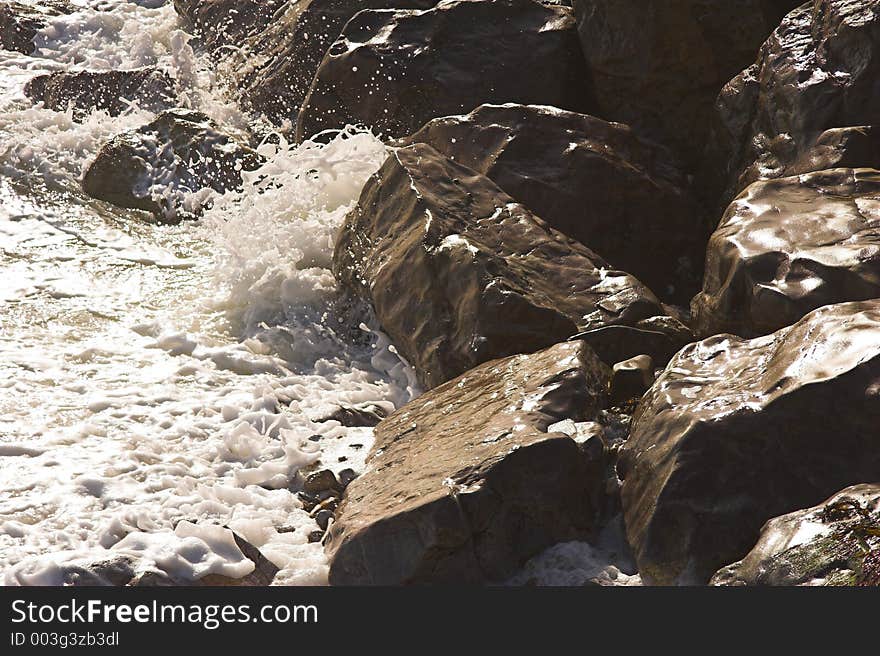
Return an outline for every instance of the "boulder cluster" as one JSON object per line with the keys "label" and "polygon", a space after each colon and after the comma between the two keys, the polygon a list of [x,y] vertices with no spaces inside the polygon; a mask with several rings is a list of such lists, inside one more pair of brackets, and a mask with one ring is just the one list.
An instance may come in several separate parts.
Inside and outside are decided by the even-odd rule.
{"label": "boulder cluster", "polygon": [[[643,581],[652,584],[879,584],[880,575],[880,139],[880,0],[571,0],[296,0],[175,0],[174,6],[245,108],[297,142],[352,124],[370,129],[388,144],[388,159],[366,185],[338,233],[332,267],[341,292],[368,305],[427,391],[379,422],[365,472],[337,492],[321,526],[333,584],[503,582],[539,552],[560,541],[591,540],[619,513]],[[219,148],[218,169],[171,173],[194,187],[233,188],[242,180],[227,171],[258,167],[260,156],[191,113],[166,107],[155,123],[109,142],[84,178],[89,195],[169,216],[133,166],[145,150],[179,162],[194,148]],[[113,110],[98,91],[103,84],[166,104],[174,86],[152,71],[130,71],[155,81],[152,86],[58,74],[31,82],[28,94],[51,107],[64,102]]]}

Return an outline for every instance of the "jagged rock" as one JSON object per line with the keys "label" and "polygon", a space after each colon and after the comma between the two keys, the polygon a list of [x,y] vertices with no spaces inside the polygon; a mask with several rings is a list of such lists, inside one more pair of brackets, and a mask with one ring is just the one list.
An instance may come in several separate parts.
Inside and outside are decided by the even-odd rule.
{"label": "jagged rock", "polygon": [[388,412],[385,408],[373,403],[367,403],[350,406],[346,405],[341,406],[331,414],[317,420],[318,422],[333,421],[337,421],[342,425],[348,427],[371,427],[376,425],[387,416]]}
{"label": "jagged rock", "polygon": [[258,34],[272,25],[278,12],[287,8],[289,0],[174,0],[173,4],[176,11],[183,20],[186,27],[197,35],[208,50],[227,48],[235,50],[243,46],[247,38]]}
{"label": "jagged rock", "polygon": [[793,323],[812,310],[826,304],[880,298],[880,172],[869,169],[835,169],[793,177],[754,183],[732,203],[709,242],[703,290],[692,302],[693,324],[699,334],[706,335],[728,332],[747,337],[765,334]]}
{"label": "jagged rock", "polygon": [[880,96],[876,91],[876,81],[880,75],[880,4],[858,0],[815,0],[790,13],[763,46],[756,62],[723,88],[718,100],[718,123],[714,136],[710,168],[719,170],[723,176],[718,185],[722,190],[722,204],[728,201],[756,180],[786,176],[835,167],[880,167],[878,139],[872,128],[880,112]]}
{"label": "jagged rock", "polygon": [[145,110],[156,112],[173,107],[176,101],[175,81],[166,72],[154,67],[144,67],[131,70],[59,72],[34,77],[25,85],[25,94],[36,102],[42,102],[46,108],[63,112],[71,105],[75,110],[74,117],[82,116],[93,110],[103,110],[115,117],[127,109],[135,101]]}
{"label": "jagged rock", "polygon": [[725,586],[761,585],[780,586],[832,586],[879,585],[872,578],[872,554],[880,554],[880,484],[862,484],[845,489],[815,507],[796,511],[768,521],[762,530],[760,540],[744,559],[720,570],[709,582],[714,585]]}
{"label": "jagged rock", "polygon": [[546,104],[573,111],[590,112],[593,108],[589,77],[578,43],[573,15],[569,7],[544,5],[534,0],[445,0],[433,8],[422,11],[406,10],[372,10],[359,12],[346,25],[339,39],[329,48],[315,76],[297,121],[296,136],[300,141],[328,128],[338,128],[348,124],[363,124],[385,137],[400,137],[410,134],[434,117],[467,112],[481,104],[508,102]]}
{"label": "jagged rock", "polygon": [[520,355],[487,363],[423,395],[391,415],[376,428],[376,440],[365,472],[350,484],[328,535],[331,585],[380,584],[472,583],[504,580],[532,556],[554,543],[587,537],[593,532],[604,476],[604,457],[591,458],[565,433],[548,432],[549,426],[567,418],[577,422],[595,415],[603,402],[609,371],[583,342],[561,343],[533,355]]}
{"label": "jagged rock", "polygon": [[287,4],[285,10],[279,13],[265,31],[247,41],[248,60],[242,83],[242,100],[248,107],[279,125],[289,121],[291,128],[295,124],[297,115],[325,53],[341,33],[346,23],[359,11],[367,9],[427,9],[437,4],[437,0],[299,0]]}
{"label": "jagged rock", "polygon": [[425,388],[431,388],[487,360],[518,353],[531,352],[567,338],[580,331],[615,324],[627,325],[663,313],[657,300],[650,291],[630,275],[610,269],[601,258],[577,242],[561,235],[512,199],[487,178],[444,157],[424,143],[394,150],[378,173],[367,182],[356,207],[348,215],[336,241],[333,272],[342,285],[372,303],[384,331],[389,334],[400,353],[411,363]]}
{"label": "jagged rock", "polygon": [[334,473],[328,469],[324,469],[313,473],[308,476],[303,485],[303,492],[313,495],[328,490],[339,492],[343,489]]}
{"label": "jagged rock", "polygon": [[704,583],[722,566],[743,557],[757,540],[762,524],[772,517],[814,504],[845,486],[864,481],[880,479],[880,300],[826,306],[813,312],[791,327],[749,341],[723,334],[686,347],[672,361],[643,398],[633,418],[630,438],[622,448],[617,470],[622,480],[622,501],[629,542],[633,547],[643,579],[650,583]]}
{"label": "jagged rock", "polygon": [[96,559],[89,561],[77,561],[60,564],[61,576],[60,585],[69,586],[120,586],[128,584],[135,576],[136,561],[132,556],[121,554],[114,554],[102,559]]}
{"label": "jagged rock", "polygon": [[[499,187],[559,231],[582,242],[605,258],[615,267],[633,274],[661,295],[689,300],[698,289],[708,231],[701,221],[699,210],[687,191],[688,183],[671,163],[671,156],[662,148],[640,139],[625,125],[544,106],[504,105],[483,105],[469,114],[434,119],[401,143],[427,143],[446,156],[489,177]],[[663,256],[645,257],[652,252]]]}
{"label": "jagged rock", "polygon": [[674,317],[659,315],[638,321],[631,325],[610,325],[592,329],[579,333],[571,338],[587,342],[600,356],[604,362],[612,364],[643,354],[649,355],[657,365],[664,365],[684,346],[695,340],[694,332]]}
{"label": "jagged rock", "polygon": [[0,48],[25,54],[32,54],[35,49],[34,38],[39,30],[47,26],[49,20],[53,17],[70,13],[74,8],[64,0],[44,0],[37,5],[12,1],[0,2]]}
{"label": "jagged rock", "polygon": [[786,10],[798,6],[798,0],[639,0],[573,0],[583,50],[590,69],[600,111],[673,148],[691,165],[698,161],[713,119],[713,105],[722,86],[753,61],[760,46],[775,27]]}
{"label": "jagged rock", "polygon": [[225,134],[204,114],[192,110],[175,109],[164,112],[143,127],[117,135],[102,147],[84,174],[83,189],[90,196],[123,207],[152,212],[159,220],[172,222],[199,214],[201,199],[188,195],[208,188],[223,193],[242,184],[241,171],[257,169],[264,159],[256,152]]}
{"label": "jagged rock", "polygon": [[652,358],[648,355],[639,355],[624,361],[614,364],[611,382],[611,400],[615,402],[622,402],[641,397],[651,386],[654,380],[654,364]]}

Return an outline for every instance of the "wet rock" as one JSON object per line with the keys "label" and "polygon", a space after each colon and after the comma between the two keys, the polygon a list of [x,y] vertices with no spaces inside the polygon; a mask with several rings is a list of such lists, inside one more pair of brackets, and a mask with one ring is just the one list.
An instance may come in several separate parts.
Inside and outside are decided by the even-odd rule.
{"label": "wet rock", "polygon": [[846,586],[871,584],[871,554],[880,554],[880,484],[861,484],[843,490],[817,506],[772,519],[764,525],[759,541],[744,559],[719,570],[711,580],[710,584],[722,586],[764,585],[777,586]]}
{"label": "wet rock", "polygon": [[74,8],[64,0],[44,0],[37,5],[12,1],[0,2],[0,48],[32,55],[35,49],[34,38],[39,30],[47,26],[51,18],[70,13]]}
{"label": "wet rock", "polygon": [[609,269],[597,254],[550,228],[485,177],[447,159],[423,143],[394,150],[378,173],[367,182],[357,206],[347,217],[336,242],[333,270],[341,284],[372,303],[383,329],[414,368],[425,388],[433,387],[487,360],[517,353],[532,352],[587,329],[616,324],[631,324],[663,312],[653,294],[631,275]]}
{"label": "wet rock", "polygon": [[326,531],[330,523],[334,516],[332,511],[328,509],[323,509],[315,515],[315,521],[319,527],[322,531]]}
{"label": "wet rock", "polygon": [[388,412],[384,407],[371,403],[367,403],[352,406],[342,405],[334,412],[321,419],[317,420],[318,422],[333,421],[338,421],[342,426],[351,427],[372,427],[376,425],[387,416]]}
{"label": "wet rock", "polygon": [[98,559],[88,562],[76,562],[60,563],[59,568],[62,572],[62,580],[61,585],[70,586],[120,586],[125,585],[135,577],[136,560],[132,557],[127,555],[112,555],[102,559]]}
{"label": "wet rock", "polygon": [[278,126],[289,121],[291,128],[295,125],[297,115],[325,53],[341,33],[346,23],[358,12],[367,9],[427,9],[437,4],[436,0],[300,0],[287,4],[264,31],[246,41],[248,55],[241,78],[242,101],[255,112],[263,115]]}
{"label": "wet rock", "polygon": [[593,106],[588,73],[579,48],[573,15],[568,7],[545,5],[533,0],[446,0],[427,10],[373,10],[360,12],[347,23],[341,35],[328,50],[316,74],[297,120],[296,137],[300,141],[328,128],[339,128],[349,124],[363,124],[385,137],[399,137],[411,134],[432,118],[470,111],[479,104],[508,102],[544,104],[574,111],[591,112]]}
{"label": "wet rock", "polygon": [[641,397],[651,386],[654,380],[654,366],[652,358],[647,355],[641,355],[616,363],[612,369],[613,373],[611,381],[611,401],[616,402],[621,402]]}
{"label": "wet rock", "polygon": [[596,328],[580,333],[571,338],[587,342],[600,356],[604,362],[611,364],[644,354],[649,355],[656,365],[664,365],[684,346],[696,339],[693,332],[678,320],[668,316],[656,316],[636,322],[632,325],[613,325]]}
{"label": "wet rock", "polygon": [[347,468],[340,471],[338,477],[341,485],[343,489],[347,488],[350,483],[357,478],[358,474],[351,468]]}
{"label": "wet rock", "polygon": [[486,363],[429,392],[392,414],[376,428],[376,440],[365,472],[349,486],[329,532],[330,584],[384,584],[473,583],[504,580],[533,556],[552,544],[589,535],[593,531],[604,475],[604,460],[592,461],[580,451],[575,441],[563,432],[547,433],[549,426],[567,418],[577,422],[593,416],[601,405],[610,372],[583,342],[562,343],[531,355],[521,355]]}
{"label": "wet rock", "polygon": [[846,486],[863,481],[880,480],[880,324],[880,300],[826,306],[813,312],[793,326],[749,341],[722,334],[684,348],[670,363],[640,403],[633,419],[630,437],[621,451],[617,472],[623,480],[622,499],[628,537],[636,555],[643,579],[656,583],[705,583],[719,567],[743,557],[757,540],[763,523],[772,517],[814,504]]}
{"label": "wet rock", "polygon": [[271,25],[277,13],[287,7],[288,0],[173,0],[174,8],[183,21],[188,31],[195,33],[208,50],[216,50],[220,48],[235,50],[244,45],[246,39],[260,33]]}
{"label": "wet rock", "polygon": [[148,111],[158,112],[173,107],[176,101],[175,81],[164,71],[152,66],[132,70],[59,72],[34,77],[25,86],[25,94],[36,102],[42,102],[45,107],[57,111],[66,111],[69,106],[74,107],[74,117],[80,117],[94,110],[101,110],[115,116],[125,111],[135,102]]}
{"label": "wet rock", "polygon": [[[683,175],[671,164],[671,156],[663,148],[637,138],[628,126],[545,106],[503,105],[482,105],[469,114],[433,119],[401,144],[425,143],[459,163],[483,174],[554,228],[590,247],[619,269],[630,272],[662,295],[688,301],[698,289],[708,231],[702,224],[699,209],[687,191],[688,184]],[[663,256],[645,257],[652,252]]]}
{"label": "wet rock", "polygon": [[324,534],[325,534],[324,530],[315,530],[310,532],[307,538],[309,543],[313,543],[320,542],[324,539]]}
{"label": "wet rock", "polygon": [[801,176],[754,183],[731,204],[709,242],[703,291],[692,301],[694,326],[700,334],[707,335],[728,332],[747,337],[765,334],[793,323],[812,310],[826,304],[880,298],[880,172],[869,169],[834,169]]}
{"label": "wet rock", "polygon": [[314,495],[327,490],[341,491],[341,486],[334,473],[328,469],[324,469],[310,474],[306,479],[303,485],[303,492]]}
{"label": "wet rock", "polygon": [[583,50],[591,72],[598,106],[605,115],[633,126],[636,130],[673,148],[692,166],[699,160],[714,116],[713,105],[723,85],[754,61],[758,49],[775,27],[784,11],[796,7],[800,1],[734,0],[573,0]]}
{"label": "wet rock", "polygon": [[880,98],[875,89],[880,70],[880,9],[875,2],[856,0],[815,0],[791,12],[761,48],[757,61],[724,87],[718,99],[718,120],[713,141],[711,166],[723,172],[723,202],[727,202],[755,180],[781,177],[836,167],[880,167],[878,140],[873,128],[880,110]]}
{"label": "wet rock", "polygon": [[201,211],[206,189],[222,192],[239,187],[242,182],[241,171],[258,168],[263,160],[256,152],[225,134],[205,115],[192,110],[174,109],[162,113],[152,122],[140,128],[117,135],[102,147],[84,174],[83,189],[90,196],[122,207],[150,211],[160,221],[174,222],[197,215]]}

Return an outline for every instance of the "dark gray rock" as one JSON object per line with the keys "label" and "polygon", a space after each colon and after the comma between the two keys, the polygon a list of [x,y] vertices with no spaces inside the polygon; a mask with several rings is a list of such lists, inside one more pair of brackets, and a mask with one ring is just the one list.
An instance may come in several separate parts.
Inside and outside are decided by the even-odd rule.
{"label": "dark gray rock", "polygon": [[623,402],[639,398],[650,388],[654,381],[654,366],[652,358],[648,355],[639,355],[624,361],[614,364],[611,382],[611,402]]}
{"label": "dark gray rock", "polygon": [[714,117],[713,107],[716,97],[724,84],[755,60],[757,51],[776,26],[784,12],[797,6],[800,0],[573,0],[583,50],[591,72],[597,101],[601,112],[675,149],[689,165],[694,165],[699,160]]}
{"label": "dark gray rock", "polygon": [[724,87],[718,99],[718,119],[713,139],[709,167],[722,173],[717,185],[721,192],[722,206],[756,180],[788,176],[835,167],[880,167],[880,151],[874,129],[880,114],[880,96],[876,89],[876,81],[880,75],[880,4],[861,0],[817,0],[803,5],[790,13],[762,47],[756,62]]}
{"label": "dark gray rock", "polygon": [[699,287],[708,230],[688,190],[688,180],[673,166],[671,155],[661,147],[638,138],[628,126],[546,106],[504,105],[482,105],[469,114],[444,117],[432,120],[400,144],[426,143],[453,160],[489,177],[498,186],[554,228],[590,247],[615,267],[630,272],[661,295],[682,301],[689,300]]}
{"label": "dark gray rock", "polygon": [[24,4],[20,2],[10,1],[0,2],[0,48],[32,55],[35,49],[34,38],[37,32],[47,26],[50,18],[71,13],[74,9],[69,3],[63,0],[43,0],[38,4]]}
{"label": "dark gray rock", "polygon": [[59,72],[34,77],[25,85],[25,94],[36,102],[42,102],[46,108],[63,112],[71,105],[74,109],[74,117],[80,117],[94,110],[101,110],[115,116],[127,110],[134,101],[144,109],[155,112],[173,107],[176,103],[176,83],[166,72],[154,67],[145,67],[131,70]]}
{"label": "dark gray rock", "polygon": [[766,334],[795,322],[812,310],[827,304],[880,298],[880,172],[870,169],[835,169],[798,176],[754,183],[731,204],[709,242],[703,290],[692,302],[693,324],[698,333],[705,335],[729,332],[746,337]]}
{"label": "dark gray rock", "polygon": [[331,585],[473,583],[504,580],[536,553],[557,542],[590,537],[595,527],[604,478],[604,458],[591,459],[568,434],[547,432],[549,426],[567,418],[577,422],[594,415],[604,400],[609,371],[583,342],[559,344],[535,354],[515,356],[487,363],[419,397],[390,416],[376,428],[376,440],[365,472],[349,485],[328,536]]}
{"label": "dark gray rock", "polygon": [[339,283],[373,305],[380,323],[401,353],[413,365],[424,387],[431,388],[485,361],[518,353],[532,352],[586,330],[616,324],[629,325],[663,313],[658,301],[648,289],[628,274],[612,270],[600,257],[575,241],[561,235],[505,194],[491,180],[446,158],[424,143],[394,150],[379,172],[368,181],[357,205],[347,217],[336,242],[333,270]]}
{"label": "dark gray rock", "polygon": [[722,566],[743,557],[756,543],[763,523],[776,516],[815,504],[841,488],[863,481],[880,479],[880,300],[827,306],[813,312],[793,326],[749,341],[723,334],[686,347],[674,358],[642,400],[632,420],[631,435],[621,451],[617,471],[623,480],[622,501],[628,538],[636,556],[642,578],[649,583],[704,583]]}
{"label": "dark gray rock", "polygon": [[772,519],[764,525],[758,543],[745,558],[720,570],[709,583],[719,586],[833,586],[880,585],[880,569],[873,563],[880,552],[880,484],[861,484],[843,490],[817,506]]}
{"label": "dark gray rock", "polygon": [[210,51],[227,48],[234,50],[243,46],[248,38],[256,36],[273,24],[277,14],[284,11],[290,3],[286,0],[173,0],[174,8],[181,17],[187,29],[199,37],[203,45]]}
{"label": "dark gray rock", "polygon": [[573,15],[568,7],[544,5],[534,0],[446,0],[429,10],[369,10],[358,13],[346,25],[340,37],[330,46],[314,78],[297,120],[296,137],[299,142],[325,129],[361,123],[384,137],[399,137],[411,134],[432,118],[470,111],[480,104],[512,102],[552,105],[563,109],[590,113],[593,107],[588,74],[578,42]]}
{"label": "dark gray rock", "polygon": [[140,128],[116,136],[103,146],[86,171],[82,182],[84,191],[92,197],[123,207],[151,212],[159,221],[174,222],[197,215],[202,207],[186,207],[184,194],[210,188],[220,193],[239,187],[242,182],[241,171],[257,169],[264,159],[254,151],[225,134],[204,114],[192,110],[174,109],[162,113],[155,120]]}

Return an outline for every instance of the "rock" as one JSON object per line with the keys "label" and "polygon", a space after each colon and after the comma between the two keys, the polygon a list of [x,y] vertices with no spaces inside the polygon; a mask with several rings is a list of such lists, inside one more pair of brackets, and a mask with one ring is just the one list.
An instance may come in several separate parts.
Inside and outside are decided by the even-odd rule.
{"label": "rock", "polygon": [[348,487],[349,484],[359,476],[352,468],[347,468],[340,471],[338,477],[343,490]]}
{"label": "rock", "polygon": [[140,128],[116,136],[103,146],[84,174],[83,189],[90,196],[123,207],[152,212],[159,221],[174,222],[197,214],[201,209],[201,199],[190,194],[206,189],[222,192],[239,187],[242,182],[241,171],[257,169],[264,159],[251,149],[238,143],[231,137],[220,132],[216,125],[205,115],[192,110],[174,109],[162,113],[155,120]]}
{"label": "rock", "polygon": [[52,17],[72,13],[73,7],[64,0],[43,0],[37,5],[12,1],[0,2],[0,47],[4,50],[15,51],[30,55],[34,53],[35,49],[34,38],[38,31],[46,27]]}
{"label": "rock", "polygon": [[880,484],[862,484],[845,489],[815,507],[796,511],[768,521],[762,530],[760,540],[744,559],[722,569],[711,579],[710,584],[721,586],[765,585],[776,586],[850,586],[870,583],[871,554],[880,554]]}
{"label": "rock", "polygon": [[557,344],[536,354],[515,356],[487,363],[423,395],[392,414],[375,429],[376,440],[365,472],[349,485],[328,536],[327,551],[330,558],[330,585],[466,584],[499,581],[511,575],[531,557],[554,543],[591,536],[604,480],[604,459],[589,460],[567,434],[547,432],[549,426],[565,419],[579,421],[594,416],[604,400],[604,392],[610,372],[583,342]]}
{"label": "rock", "polygon": [[297,120],[296,137],[299,142],[327,128],[340,128],[348,124],[363,124],[385,137],[400,137],[410,134],[434,117],[467,112],[481,104],[508,102],[546,104],[569,110],[590,113],[593,108],[589,77],[578,43],[573,15],[569,7],[544,5],[534,0],[445,0],[429,10],[367,10],[355,15],[326,53],[312,83]]}
{"label": "rock", "polygon": [[[671,156],[663,148],[637,138],[628,126],[545,106],[503,105],[482,105],[469,114],[433,119],[401,144],[426,143],[453,160],[489,177],[498,186],[554,228],[590,247],[618,269],[630,272],[660,294],[688,301],[698,289],[708,231],[702,222],[699,209],[687,191],[687,179],[671,164]],[[645,257],[645,253],[657,253],[663,256]]]}
{"label": "rock", "polygon": [[798,0],[573,0],[582,47],[591,72],[598,107],[605,115],[633,126],[635,130],[674,148],[687,163],[693,166],[699,160],[714,117],[713,104],[723,85],[754,61],[758,49],[776,26],[783,12],[799,5]]}
{"label": "rock", "polygon": [[415,369],[422,385],[429,389],[483,362],[508,355],[535,351],[585,330],[613,324],[632,324],[663,312],[653,294],[632,276],[611,269],[592,251],[550,228],[485,177],[446,158],[424,143],[394,150],[380,170],[366,183],[357,206],[348,215],[336,241],[333,270],[340,284],[372,303],[380,323],[399,351]]}
{"label": "rock", "polygon": [[761,48],[757,61],[724,87],[718,98],[718,118],[711,151],[712,167],[722,171],[722,201],[727,202],[755,180],[788,176],[835,167],[880,167],[878,138],[873,129],[880,110],[880,98],[875,89],[880,70],[880,8],[876,3],[857,0],[815,0],[791,12]]}
{"label": "rock", "polygon": [[614,363],[643,354],[650,355],[656,365],[664,365],[682,348],[695,339],[693,332],[678,320],[668,316],[657,316],[635,322],[633,326],[621,325],[610,325],[592,329],[579,333],[571,338],[587,342],[601,357],[605,363]]}
{"label": "rock", "polygon": [[699,334],[706,335],[729,332],[746,337],[766,334],[795,322],[813,309],[827,304],[880,298],[880,172],[868,169],[835,169],[793,177],[754,183],[732,203],[709,242],[703,291],[692,302],[693,323]]}
{"label": "rock", "polygon": [[327,509],[323,509],[315,515],[315,520],[317,524],[322,531],[326,531],[331,521],[334,517],[333,512]]}
{"label": "rock", "polygon": [[25,94],[36,102],[42,102],[46,108],[58,111],[66,111],[72,104],[75,117],[80,117],[94,110],[107,111],[112,117],[121,114],[135,102],[148,111],[158,112],[173,107],[176,101],[175,81],[166,72],[154,67],[144,67],[134,70],[58,72],[34,77],[25,85]]}
{"label": "rock", "polygon": [[136,563],[135,559],[127,555],[112,555],[105,558],[98,558],[89,562],[82,562],[60,563],[59,568],[62,572],[62,586],[120,586],[125,585],[135,577],[135,571]]}
{"label": "rock", "polygon": [[297,115],[325,53],[341,33],[347,21],[360,11],[368,9],[428,9],[436,4],[438,0],[298,0],[287,4],[266,29],[247,41],[248,58],[241,83],[243,103],[257,113],[264,115],[278,126],[288,122],[293,129]]}
{"label": "rock", "polygon": [[628,538],[636,556],[642,578],[650,583],[704,583],[722,566],[743,557],[756,542],[763,523],[772,517],[814,504],[850,484],[880,479],[880,300],[826,306],[807,315],[798,323],[768,336],[745,340],[722,334],[688,346],[673,359],[642,400],[633,418],[630,438],[621,451],[617,474],[623,479],[622,500]]}
{"label": "rock", "polygon": [[309,533],[307,539],[308,543],[312,543],[321,542],[324,538],[324,534],[325,534],[324,530],[314,530]]}
{"label": "rock", "polygon": [[337,421],[342,425],[348,427],[373,427],[386,417],[388,412],[384,407],[371,403],[367,403],[351,406],[341,406],[335,411],[329,415],[321,419],[317,420],[318,422],[333,421]]}
{"label": "rock", "polygon": [[640,355],[615,364],[612,369],[611,390],[611,400],[617,403],[639,398],[650,388],[654,380],[654,366],[652,358],[648,355]]}
{"label": "rock", "polygon": [[303,485],[303,491],[308,494],[314,495],[327,490],[341,491],[342,487],[337,479],[335,474],[329,469],[324,469],[310,474],[306,479]]}
{"label": "rock", "polygon": [[173,4],[176,11],[183,20],[188,30],[195,33],[210,52],[224,47],[235,51],[244,45],[247,38],[260,33],[271,25],[279,10],[283,11],[289,4],[287,0],[174,0]]}

